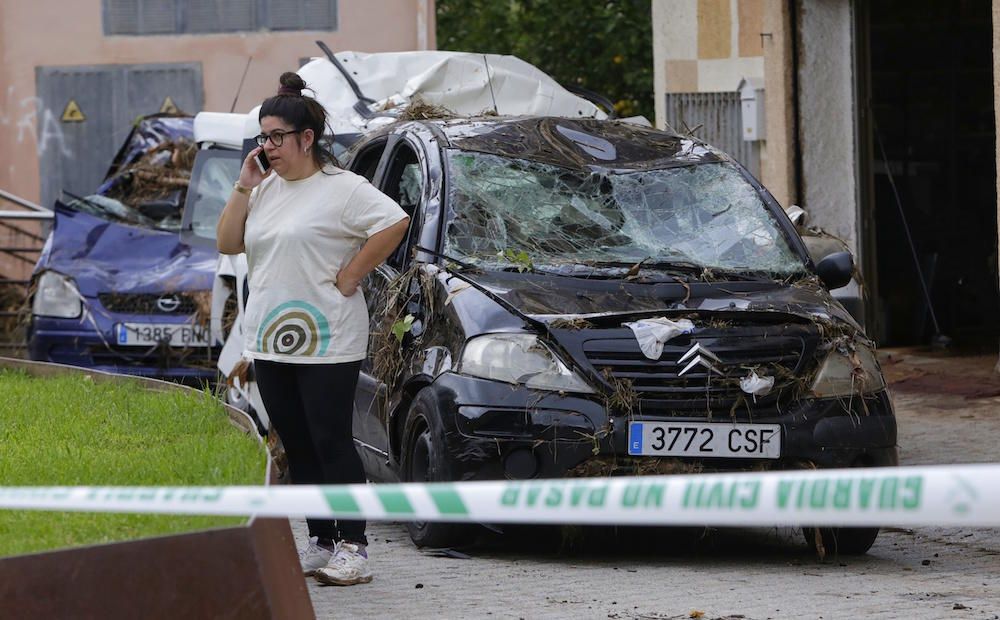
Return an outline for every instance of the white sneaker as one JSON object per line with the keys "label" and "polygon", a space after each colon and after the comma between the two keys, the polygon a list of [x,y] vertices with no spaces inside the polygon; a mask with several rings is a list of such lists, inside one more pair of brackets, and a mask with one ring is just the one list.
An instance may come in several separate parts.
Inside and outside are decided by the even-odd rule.
{"label": "white sneaker", "polygon": [[317,545],[318,539],[315,537],[311,537],[306,548],[299,551],[300,564],[305,576],[313,576],[318,569],[325,567],[333,555],[333,551]]}
{"label": "white sneaker", "polygon": [[322,584],[346,586],[371,582],[373,576],[368,565],[368,560],[364,547],[353,543],[341,541],[326,566],[315,571],[315,579]]}

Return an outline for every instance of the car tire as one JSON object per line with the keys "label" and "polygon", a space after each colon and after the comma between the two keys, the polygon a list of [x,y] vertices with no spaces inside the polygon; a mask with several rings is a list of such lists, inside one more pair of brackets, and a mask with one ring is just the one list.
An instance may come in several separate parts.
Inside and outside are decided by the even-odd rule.
{"label": "car tire", "polygon": [[[443,426],[437,404],[431,392],[426,388],[418,393],[410,406],[403,430],[400,479],[406,482],[437,482],[452,481],[451,468],[446,455]],[[440,522],[409,522],[407,527],[411,540],[419,547],[454,547],[469,542],[477,533],[474,525]]]}
{"label": "car tire", "polygon": [[[875,541],[879,533],[879,528],[841,527],[839,528],[819,528],[819,534],[821,538],[823,549],[821,556],[837,557],[841,555],[853,556],[866,554]],[[803,527],[802,532],[807,544],[815,552],[820,553],[817,543],[816,528],[808,527]]]}

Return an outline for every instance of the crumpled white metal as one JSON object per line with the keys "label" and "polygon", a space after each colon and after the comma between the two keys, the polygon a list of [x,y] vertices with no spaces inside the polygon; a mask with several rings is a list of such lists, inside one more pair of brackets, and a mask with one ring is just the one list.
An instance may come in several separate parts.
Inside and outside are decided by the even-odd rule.
{"label": "crumpled white metal", "polygon": [[[427,103],[444,107],[460,116],[472,116],[495,111],[501,115],[537,115],[603,119],[607,116],[592,103],[569,92],[541,70],[515,56],[442,51],[422,51],[369,54],[344,50],[334,55],[351,75],[364,95],[377,103],[367,105],[373,113],[404,108],[416,97]],[[325,56],[313,59],[297,71],[327,111],[334,132],[365,133],[393,121],[391,117],[364,118],[354,109],[357,99],[344,76]]]}
{"label": "crumpled white metal", "polygon": [[[296,71],[308,85],[305,94],[315,97],[326,110],[330,127],[334,133],[368,133],[395,121],[398,114],[415,99],[445,108],[459,116],[476,116],[487,112],[507,116],[536,115],[604,119],[608,116],[592,103],[571,93],[538,68],[514,56],[443,51],[368,53],[344,51],[334,55],[356,83],[361,93],[376,102],[364,105],[374,117],[367,118],[355,109],[358,100],[344,75],[324,56],[314,58]],[[195,119],[195,139],[240,148],[243,140],[259,133],[259,104],[246,115],[202,112]]]}

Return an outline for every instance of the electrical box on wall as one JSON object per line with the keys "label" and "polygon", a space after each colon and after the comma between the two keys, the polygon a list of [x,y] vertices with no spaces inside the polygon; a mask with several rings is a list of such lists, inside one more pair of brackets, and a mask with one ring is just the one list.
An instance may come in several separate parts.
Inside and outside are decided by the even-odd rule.
{"label": "electrical box on wall", "polygon": [[765,112],[763,80],[759,78],[743,78],[738,87],[741,103],[742,136],[744,141],[759,141],[765,139]]}

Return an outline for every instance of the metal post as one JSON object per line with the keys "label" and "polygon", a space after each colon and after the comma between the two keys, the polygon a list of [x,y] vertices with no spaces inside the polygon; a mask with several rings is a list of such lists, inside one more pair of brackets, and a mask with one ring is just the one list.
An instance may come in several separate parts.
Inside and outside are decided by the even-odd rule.
{"label": "metal post", "polygon": [[0,220],[6,219],[17,220],[34,220],[45,221],[54,219],[54,214],[50,211],[0,211]]}
{"label": "metal post", "polygon": [[21,206],[37,212],[46,213],[51,213],[51,210],[7,192],[0,189],[0,197]]}

